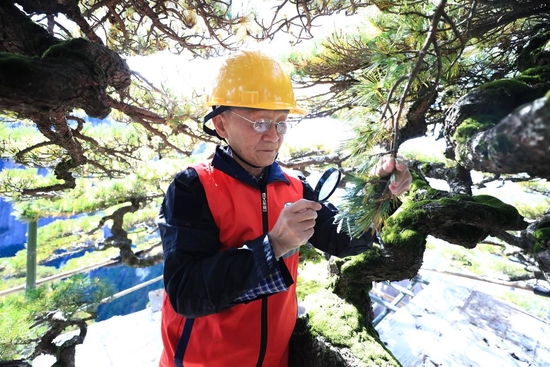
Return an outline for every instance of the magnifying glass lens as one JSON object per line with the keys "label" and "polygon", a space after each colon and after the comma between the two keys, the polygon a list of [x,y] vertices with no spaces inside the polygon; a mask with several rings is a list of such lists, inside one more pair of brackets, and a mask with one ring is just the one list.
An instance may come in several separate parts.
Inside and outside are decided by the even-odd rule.
{"label": "magnifying glass lens", "polygon": [[317,201],[322,202],[326,201],[335,191],[340,181],[341,176],[341,172],[338,170],[333,168],[326,171],[322,176],[316,187],[315,191],[317,195]]}

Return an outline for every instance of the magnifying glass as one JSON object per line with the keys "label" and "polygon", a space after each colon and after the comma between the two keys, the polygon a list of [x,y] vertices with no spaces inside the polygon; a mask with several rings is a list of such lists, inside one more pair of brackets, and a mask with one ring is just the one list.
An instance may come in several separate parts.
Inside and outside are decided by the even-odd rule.
{"label": "magnifying glass", "polygon": [[315,187],[314,191],[314,195],[315,201],[322,203],[326,201],[333,194],[337,188],[340,182],[342,174],[338,169],[334,168],[328,168],[322,175]]}

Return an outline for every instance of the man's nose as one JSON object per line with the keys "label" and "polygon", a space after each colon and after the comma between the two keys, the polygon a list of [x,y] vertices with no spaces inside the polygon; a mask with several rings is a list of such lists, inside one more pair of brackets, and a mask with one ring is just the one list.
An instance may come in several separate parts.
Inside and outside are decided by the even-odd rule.
{"label": "man's nose", "polygon": [[267,140],[272,141],[278,141],[280,138],[279,133],[278,135],[276,125],[274,122],[265,133],[264,132],[262,137]]}

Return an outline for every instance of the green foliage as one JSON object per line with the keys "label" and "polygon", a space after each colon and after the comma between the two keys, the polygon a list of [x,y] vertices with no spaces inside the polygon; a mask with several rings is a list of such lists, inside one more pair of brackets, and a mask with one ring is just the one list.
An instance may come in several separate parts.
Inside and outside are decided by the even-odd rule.
{"label": "green foliage", "polygon": [[35,290],[6,296],[0,299],[0,312],[2,316],[0,320],[0,361],[4,361],[27,358],[32,354],[37,343],[48,329],[46,325],[38,321],[50,312],[59,312],[65,319],[74,320],[80,319],[87,320],[94,317],[101,299],[105,298],[113,293],[107,285],[100,283],[98,279],[92,279],[79,275],[67,279],[61,282],[39,287]]}
{"label": "green foliage", "polygon": [[[26,285],[26,249],[18,252],[15,256],[0,259],[0,290],[5,290],[16,287]],[[37,279],[47,278],[59,272],[54,267],[38,265],[37,268]]]}
{"label": "green foliage", "polygon": [[514,305],[520,309],[524,310],[529,313],[535,316],[540,318],[541,320],[545,320],[550,312],[550,305],[547,298],[536,295],[531,292],[527,291],[519,292],[512,289],[497,295],[499,298]]}
{"label": "green foliage", "polygon": [[[316,106],[311,113],[330,114],[357,124],[356,139],[350,140],[344,155],[351,157],[343,164],[350,170],[350,186],[341,218],[355,237],[384,223],[395,198],[386,191],[387,178],[370,177],[369,173],[381,154],[387,154],[388,146],[401,144],[391,134],[402,97],[406,108],[422,100],[433,86],[435,103],[422,115],[427,124],[441,125],[445,112],[458,96],[491,80],[513,75],[517,53],[526,49],[537,61],[547,46],[529,49],[520,40],[533,40],[531,29],[541,29],[540,20],[496,21],[509,18],[498,11],[510,11],[499,2],[478,5],[475,18],[470,14],[471,8],[459,3],[448,4],[433,39],[426,43],[437,4],[430,2],[378,2],[363,13],[360,26],[350,32],[338,31],[316,45],[310,55],[302,57],[296,52],[289,59],[298,66],[294,75],[324,88],[322,92],[310,99]],[[125,227],[135,248],[143,248],[153,242],[147,234],[154,221],[163,190],[175,173],[192,160],[180,158],[189,154],[201,139],[196,133],[204,107],[192,100],[199,99],[194,93],[186,99],[173,97],[169,88],[138,88],[134,84],[113,101],[139,106],[145,111],[154,111],[164,118],[145,120],[143,124],[133,124],[134,115],[114,111],[110,116],[118,121],[94,126],[77,118],[69,122],[88,162],[72,171],[78,182],[75,189],[32,199],[25,191],[62,183],[51,170],[68,153],[47,140],[33,126],[0,124],[0,154],[5,158],[14,158],[30,167],[44,168],[50,172],[42,177],[35,168],[7,170],[0,174],[0,193],[14,201],[19,218],[32,220],[47,216],[67,218],[64,222],[53,222],[39,232],[39,259],[44,260],[56,250],[68,250],[101,242],[101,227],[112,223],[104,219],[131,202],[139,204],[139,212],[125,214]],[[210,42],[227,39],[234,33],[260,35],[254,11],[237,14],[238,10],[225,3],[204,3],[202,8],[174,3],[172,8],[150,2],[146,15],[140,9],[122,4],[108,8],[101,2],[80,3],[85,18],[109,48],[124,55],[149,54],[166,49],[178,53],[185,50],[193,54],[207,54],[216,49]],[[419,242],[421,236],[412,229],[399,227],[412,224],[421,210],[397,216],[388,221],[385,234],[389,240],[409,245]],[[544,81],[548,73],[546,66],[526,70],[517,79],[486,84],[482,88],[512,87],[518,95],[531,98],[527,85]],[[304,20],[324,12],[331,14],[343,10],[353,12],[366,4],[339,2],[308,2],[298,15]],[[491,117],[475,116],[457,129],[455,139],[464,141],[475,132],[488,128]],[[24,274],[24,250],[2,264],[2,275],[9,271],[9,279]],[[45,57],[81,57],[66,47],[84,40],[71,40],[53,47],[45,53]],[[25,72],[32,63],[32,58],[17,59],[0,52],[0,63]],[[489,197],[479,203],[494,207],[506,221],[518,216]],[[420,55],[425,56],[405,95],[402,77],[409,75]],[[423,200],[435,200],[428,185],[416,179],[413,189],[422,187],[426,191],[416,196]],[[68,262],[67,267],[76,267],[87,260],[97,260],[101,254],[95,253]],[[318,255],[305,249],[303,261],[313,263],[319,260]],[[509,149],[508,141],[503,138],[494,149]],[[499,28],[479,30],[479,24],[497,24]],[[399,127],[406,127],[408,116],[402,115]],[[274,28],[264,30],[264,36],[272,38]],[[533,217],[540,215],[542,208],[532,209]],[[464,262],[472,261],[467,255],[456,257]],[[456,231],[469,231],[467,227],[457,225]],[[292,33],[283,23],[277,28]],[[284,18],[290,16],[286,9],[280,9]],[[501,266],[500,270],[511,273],[510,269]],[[353,320],[352,312],[343,314]],[[457,203],[441,201],[450,206]],[[290,154],[304,152],[298,149]]]}
{"label": "green foliage", "polygon": [[522,264],[511,262],[505,254],[505,247],[481,243],[476,248],[475,252],[462,247],[442,242],[436,244],[432,241],[428,240],[428,251],[437,252],[440,256],[437,267],[438,270],[443,270],[450,269],[455,272],[470,274],[491,279],[499,279],[503,281],[509,281],[512,279],[518,279],[529,273]]}
{"label": "green foliage", "polygon": [[[516,262],[510,262],[507,253],[510,249],[504,243],[500,246],[493,244],[482,243],[477,246],[475,253],[468,249],[429,237],[427,243],[427,259],[437,259],[428,263],[428,268],[433,267],[439,271],[448,271],[461,274],[471,274],[489,280],[499,280],[505,282],[515,279],[521,279],[529,274],[523,265]],[[530,291],[519,290],[512,287],[494,285],[493,290],[496,297],[511,303],[517,307],[541,318],[545,318],[548,310],[548,299],[535,295]]]}
{"label": "green foliage", "polygon": [[374,232],[380,229],[385,221],[391,213],[391,208],[396,206],[397,198],[386,188],[391,178],[372,179],[365,175],[352,175],[349,179],[351,186],[347,191],[344,198],[346,201],[342,206],[342,210],[339,216],[339,220],[346,220],[350,225],[350,234],[357,238],[368,231]]}
{"label": "green foliage", "polygon": [[521,203],[523,202],[514,203],[514,205],[518,210],[519,213],[524,217],[532,220],[541,217],[544,213],[550,206],[550,199],[546,199],[542,198],[538,203]]}
{"label": "green foliage", "polygon": [[356,138],[347,141],[347,148],[351,154],[348,163],[356,167],[356,171],[347,175],[348,184],[339,216],[339,220],[344,220],[349,224],[350,234],[354,237],[359,237],[368,230],[374,231],[380,228],[389,214],[391,208],[395,205],[397,198],[393,196],[387,187],[393,178],[393,174],[387,177],[376,177],[372,175],[372,171],[380,159],[381,154],[376,153],[376,146],[389,138],[389,130],[381,124],[373,122],[356,124],[355,134]]}
{"label": "green foliage", "polygon": [[[123,229],[127,231],[136,252],[159,244],[154,235],[159,206],[165,189],[175,174],[198,157],[188,158],[171,152],[161,159],[162,155],[171,150],[161,140],[143,134],[144,130],[137,125],[112,122],[94,125],[85,124],[81,132],[94,138],[94,142],[85,141],[84,145],[91,164],[76,169],[78,175],[75,189],[52,196],[36,197],[31,200],[20,193],[25,189],[49,185],[59,182],[51,172],[45,175],[38,174],[38,168],[22,167],[1,170],[0,175],[0,189],[2,195],[13,201],[14,213],[19,219],[28,220],[51,217],[60,219],[39,228],[37,258],[39,263],[47,260],[59,253],[70,253],[87,249],[99,249],[104,241],[103,227],[112,225],[112,221],[103,219],[118,209],[129,205],[131,200],[138,204],[140,210],[125,215]],[[3,143],[12,148],[1,151],[16,154],[24,150],[24,140],[39,146],[45,139],[34,127],[24,122],[14,124],[3,120],[0,126],[0,136],[4,137]],[[26,268],[26,250],[21,250],[11,259],[3,259],[0,274],[4,280],[1,285],[3,289],[24,284]],[[63,154],[56,146],[46,144],[34,150],[21,154],[24,161],[32,162],[36,159],[51,164]],[[71,260],[63,267],[69,270],[117,256],[117,250],[110,250],[106,253],[89,253],[80,258]],[[39,275],[48,276],[63,270],[56,270],[50,267],[38,266]],[[113,173],[115,177],[107,177],[97,171],[98,163]],[[183,146],[191,140],[182,137],[179,141]],[[102,148],[97,149],[98,142]]]}

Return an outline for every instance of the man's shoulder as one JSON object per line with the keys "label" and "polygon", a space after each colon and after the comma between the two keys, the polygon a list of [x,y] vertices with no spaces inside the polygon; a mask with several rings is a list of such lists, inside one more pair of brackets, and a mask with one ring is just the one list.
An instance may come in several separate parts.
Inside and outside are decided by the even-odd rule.
{"label": "man's shoulder", "polygon": [[304,181],[305,179],[305,175],[300,171],[295,169],[287,168],[279,166],[281,171],[290,179],[295,179],[300,181]]}
{"label": "man's shoulder", "polygon": [[174,181],[188,186],[194,181],[198,179],[198,174],[197,170],[196,165],[191,165],[184,170],[178,173],[175,177]]}

